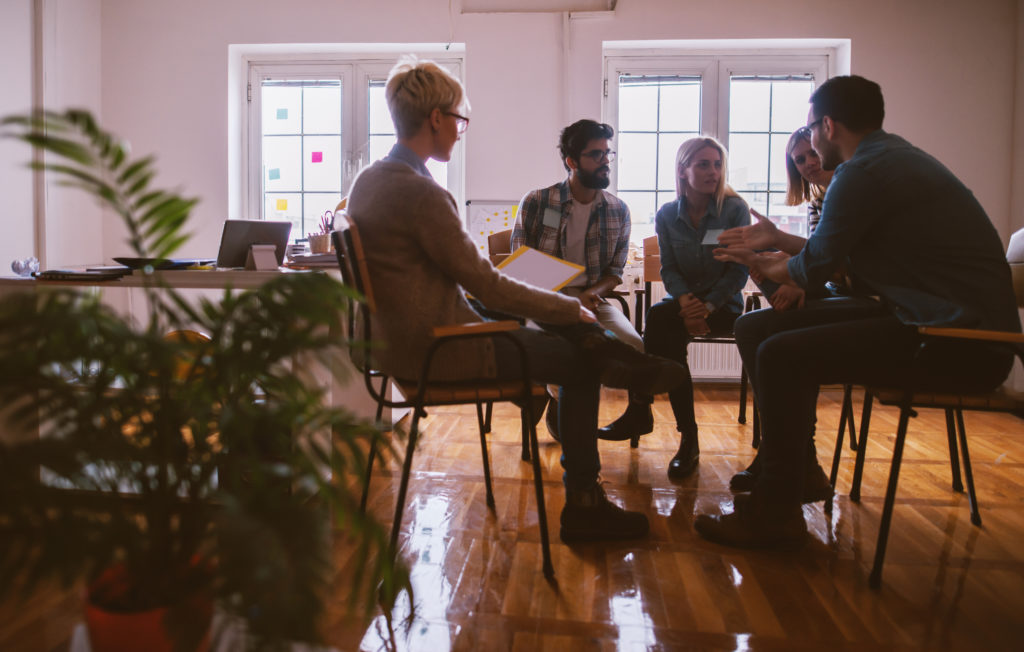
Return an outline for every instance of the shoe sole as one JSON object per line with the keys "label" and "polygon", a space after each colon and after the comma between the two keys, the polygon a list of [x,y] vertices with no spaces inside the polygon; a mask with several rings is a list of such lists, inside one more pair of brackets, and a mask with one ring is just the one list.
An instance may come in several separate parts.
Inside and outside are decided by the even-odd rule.
{"label": "shoe sole", "polygon": [[653,432],[653,424],[651,428],[642,432],[621,434],[610,434],[603,428],[598,430],[597,438],[601,440],[610,441],[625,441],[630,440],[634,437],[641,437],[650,433]]}

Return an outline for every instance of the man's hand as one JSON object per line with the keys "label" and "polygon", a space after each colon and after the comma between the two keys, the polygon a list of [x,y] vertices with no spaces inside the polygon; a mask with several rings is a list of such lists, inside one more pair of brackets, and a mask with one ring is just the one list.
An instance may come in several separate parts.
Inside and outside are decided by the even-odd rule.
{"label": "man's hand", "polygon": [[600,304],[604,303],[604,300],[596,290],[596,286],[593,286],[582,291],[578,297],[582,305],[589,310],[593,312],[596,312]]}
{"label": "man's hand", "polygon": [[787,285],[781,285],[769,299],[769,301],[773,308],[778,311],[785,311],[789,309],[799,309],[804,307],[805,303],[805,291],[798,287]]}
{"label": "man's hand", "polygon": [[748,249],[732,247],[715,249],[712,253],[715,259],[724,262],[735,262],[747,266],[754,278],[768,279],[779,283],[794,284],[789,275],[788,264],[789,256],[784,254],[780,257],[779,252],[757,253]]}
{"label": "man's hand", "polygon": [[693,336],[701,336],[709,333],[710,329],[706,321],[703,317],[686,317],[684,320],[684,324],[688,332]]}
{"label": "man's hand", "polygon": [[707,310],[703,302],[702,302],[690,292],[688,294],[681,296],[677,299],[680,309],[678,315],[685,320],[691,318],[699,319],[703,320],[706,316]]}
{"label": "man's hand", "polygon": [[724,231],[718,238],[719,243],[727,247],[736,247],[753,250],[778,248],[779,231],[775,224],[752,208],[751,213],[758,221],[748,226],[737,227]]}

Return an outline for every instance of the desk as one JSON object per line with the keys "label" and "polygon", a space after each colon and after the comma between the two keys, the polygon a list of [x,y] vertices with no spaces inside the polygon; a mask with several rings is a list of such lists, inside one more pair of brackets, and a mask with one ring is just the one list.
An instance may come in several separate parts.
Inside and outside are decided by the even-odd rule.
{"label": "desk", "polygon": [[[190,270],[158,271],[150,279],[138,274],[127,275],[119,279],[89,282],[41,281],[29,277],[0,276],[0,298],[9,292],[44,291],[48,288],[76,288],[103,294],[103,300],[125,316],[146,315],[145,306],[134,295],[155,280],[157,285],[178,290],[185,290],[184,295],[189,298],[215,292],[214,298],[228,288],[239,290],[255,289],[281,274],[301,274],[328,273],[340,279],[340,270],[296,271],[283,269],[276,271],[214,270]],[[352,367],[347,358],[343,356],[342,367],[339,374],[333,375],[320,368],[308,381],[326,388],[325,398],[331,406],[344,406],[357,416],[373,420],[376,412],[376,404],[369,395],[363,383],[362,374]],[[10,406],[0,406],[0,441],[15,441],[38,436],[38,423],[34,432],[13,432],[2,414]],[[392,424],[402,417],[406,411],[396,411],[384,414],[384,422]],[[301,361],[296,361],[297,367],[301,367]],[[344,337],[344,333],[338,333],[338,337]]]}

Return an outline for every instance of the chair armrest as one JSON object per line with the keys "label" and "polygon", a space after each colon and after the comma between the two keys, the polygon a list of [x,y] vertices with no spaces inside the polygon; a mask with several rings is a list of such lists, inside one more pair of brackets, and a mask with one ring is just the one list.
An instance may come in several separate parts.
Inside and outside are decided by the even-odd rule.
{"label": "chair armrest", "polygon": [[520,328],[520,324],[512,320],[497,321],[477,322],[461,324],[440,326],[434,328],[432,332],[433,336],[437,338],[465,335],[477,335],[490,333],[514,331]]}
{"label": "chair armrest", "polygon": [[937,337],[983,341],[1002,342],[1014,344],[1024,344],[1024,333],[1017,333],[1005,331],[1000,331],[977,329],[949,328],[921,326],[917,329],[921,335]]}

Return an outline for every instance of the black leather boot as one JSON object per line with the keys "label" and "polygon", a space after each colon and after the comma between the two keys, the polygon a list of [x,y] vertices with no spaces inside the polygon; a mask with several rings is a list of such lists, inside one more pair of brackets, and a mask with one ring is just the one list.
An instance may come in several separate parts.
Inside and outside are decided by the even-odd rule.
{"label": "black leather boot", "polygon": [[647,517],[641,512],[628,511],[609,501],[600,484],[596,484],[587,491],[567,492],[565,505],[560,516],[560,538],[565,543],[644,538],[649,533],[649,523]]}
{"label": "black leather boot", "polygon": [[669,464],[668,473],[669,478],[675,480],[681,480],[692,474],[696,469],[699,463],[699,446],[697,434],[695,433],[689,435],[683,434],[681,439],[680,448]]}
{"label": "black leather boot", "polygon": [[639,436],[647,434],[653,431],[653,415],[651,405],[651,397],[638,397],[631,395],[625,412],[609,425],[599,429],[598,434],[598,439],[614,441],[638,440]]}

